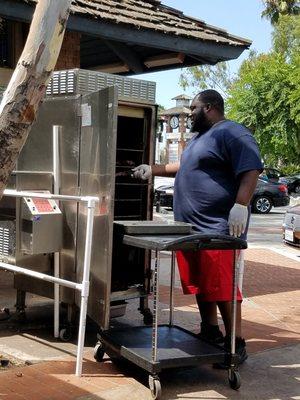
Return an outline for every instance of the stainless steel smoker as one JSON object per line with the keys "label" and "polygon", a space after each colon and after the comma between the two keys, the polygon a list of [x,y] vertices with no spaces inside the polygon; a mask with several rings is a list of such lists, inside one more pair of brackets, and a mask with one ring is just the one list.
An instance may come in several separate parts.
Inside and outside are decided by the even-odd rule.
{"label": "stainless steel smoker", "polygon": [[[60,126],[58,145],[60,168],[60,195],[90,195],[99,197],[100,205],[95,216],[88,315],[103,329],[108,328],[112,312],[116,315],[124,310],[127,299],[138,298],[145,322],[151,322],[151,314],[147,306],[147,296],[149,292],[150,266],[150,256],[147,250],[135,248],[129,249],[114,243],[113,220],[145,220],[151,218],[152,206],[149,184],[131,178],[131,169],[138,164],[151,162],[154,157],[154,136],[156,116],[155,95],[155,83],[91,71],[75,69],[55,72],[47,90],[47,96],[40,110],[38,118],[20,155],[15,171],[12,176],[9,187],[17,190],[46,191],[53,192],[53,126]],[[74,204],[55,204],[55,212],[49,212],[46,235],[34,234],[34,223],[37,217],[28,205],[34,203],[35,199],[20,200],[4,197],[0,204],[0,260],[46,273],[53,274],[54,253],[59,251],[60,277],[75,281],[80,281],[85,232],[77,228],[85,225],[86,215],[84,209]],[[24,310],[26,291],[53,299],[53,285],[15,274],[14,285],[17,290],[17,308],[20,313]],[[60,293],[60,300],[71,307],[80,303],[73,290],[65,288]],[[24,249],[24,239],[28,245],[32,250]]]}

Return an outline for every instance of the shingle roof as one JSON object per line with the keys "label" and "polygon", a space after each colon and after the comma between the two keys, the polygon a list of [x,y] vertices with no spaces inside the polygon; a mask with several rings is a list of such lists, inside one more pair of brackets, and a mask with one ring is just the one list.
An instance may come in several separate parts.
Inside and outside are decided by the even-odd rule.
{"label": "shingle roof", "polygon": [[[248,47],[251,43],[251,41],[228,34],[225,30],[206,24],[205,22],[185,15],[180,11],[164,5],[159,0],[73,0],[72,5],[71,12],[78,15],[113,23],[129,25],[137,29],[148,29],[172,35],[191,38],[223,44],[227,44],[235,46],[244,46]],[[32,3],[36,3],[38,0],[22,0],[22,2]]]}
{"label": "shingle roof", "polygon": [[190,100],[193,98],[185,94],[182,94],[177,96],[173,98],[171,99],[173,100]]}
{"label": "shingle roof", "polygon": [[159,114],[160,116],[175,115],[186,114],[190,114],[190,109],[186,107],[174,107],[167,110],[162,110]]}

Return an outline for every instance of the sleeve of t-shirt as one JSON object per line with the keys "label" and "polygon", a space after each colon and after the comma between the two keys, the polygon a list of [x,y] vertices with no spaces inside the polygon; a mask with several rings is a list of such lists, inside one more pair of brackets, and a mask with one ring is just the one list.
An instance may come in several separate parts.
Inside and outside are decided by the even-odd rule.
{"label": "sleeve of t-shirt", "polygon": [[232,140],[228,145],[227,148],[228,153],[233,170],[236,177],[240,174],[244,172],[254,170],[258,170],[262,172],[263,166],[258,146],[256,141],[254,137],[250,134],[245,134]]}

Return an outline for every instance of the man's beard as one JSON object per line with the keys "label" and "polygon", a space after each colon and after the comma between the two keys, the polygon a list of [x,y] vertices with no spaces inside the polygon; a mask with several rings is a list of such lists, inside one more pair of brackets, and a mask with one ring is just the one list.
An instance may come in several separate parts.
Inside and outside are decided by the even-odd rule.
{"label": "man's beard", "polygon": [[201,109],[194,119],[191,130],[192,133],[196,132],[199,133],[204,133],[211,128],[212,124],[208,121],[203,110],[204,109]]}

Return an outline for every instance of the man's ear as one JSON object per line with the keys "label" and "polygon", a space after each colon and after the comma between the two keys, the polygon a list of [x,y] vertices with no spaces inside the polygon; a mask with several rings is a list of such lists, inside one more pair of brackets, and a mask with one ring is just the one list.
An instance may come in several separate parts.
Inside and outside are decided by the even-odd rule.
{"label": "man's ear", "polygon": [[211,110],[212,108],[211,104],[209,103],[207,103],[206,106],[206,110],[207,112]]}

